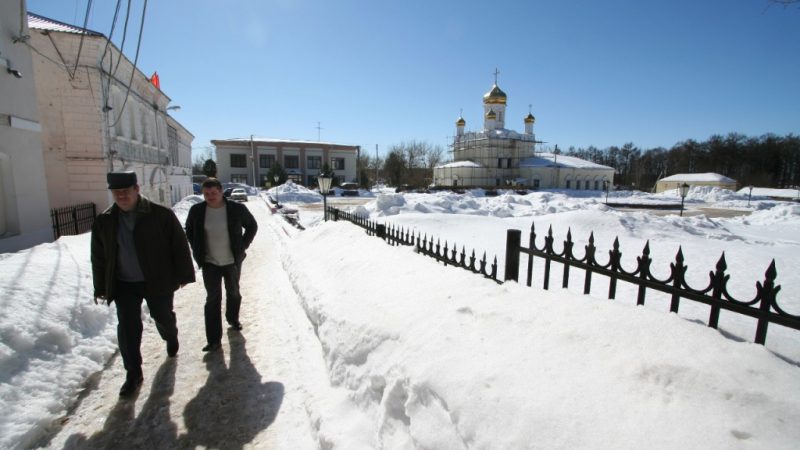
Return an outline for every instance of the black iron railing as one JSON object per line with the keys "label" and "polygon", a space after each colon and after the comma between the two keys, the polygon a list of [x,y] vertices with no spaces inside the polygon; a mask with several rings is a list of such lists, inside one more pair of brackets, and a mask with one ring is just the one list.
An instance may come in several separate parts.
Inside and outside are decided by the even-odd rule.
{"label": "black iron railing", "polygon": [[91,230],[92,225],[96,216],[96,206],[93,202],[71,206],[51,209],[51,219],[55,239],[65,235],[77,235]]}
{"label": "black iron railing", "polygon": [[763,282],[755,282],[756,292],[754,299],[744,301],[734,298],[728,291],[729,274],[725,273],[727,267],[724,252],[717,263],[715,270],[709,272],[709,285],[702,289],[694,289],[686,281],[687,266],[681,248],[677,252],[674,263],[670,263],[670,276],[662,281],[652,274],[649,241],[645,245],[641,255],[636,258],[637,268],[629,272],[623,269],[621,262],[622,254],[619,248],[619,239],[615,239],[607,261],[604,265],[597,261],[594,237],[591,233],[582,258],[576,257],[573,252],[574,245],[570,230],[560,252],[555,251],[552,227],[547,232],[542,247],[537,247],[535,228],[531,225],[529,247],[521,247],[521,230],[508,229],[504,280],[519,280],[520,254],[528,255],[526,284],[531,287],[533,280],[533,267],[534,257],[544,258],[543,289],[549,289],[551,261],[563,264],[562,287],[568,288],[571,268],[584,269],[584,294],[590,294],[593,273],[609,278],[608,299],[615,299],[617,282],[621,280],[638,286],[637,305],[645,304],[647,289],[671,294],[670,311],[677,313],[682,298],[710,305],[708,326],[717,329],[720,313],[723,309],[755,318],[757,322],[755,343],[765,344],[768,325],[774,323],[800,331],[800,316],[790,314],[781,308],[777,301],[777,295],[781,287],[775,284],[777,273],[774,259],[766,270]]}

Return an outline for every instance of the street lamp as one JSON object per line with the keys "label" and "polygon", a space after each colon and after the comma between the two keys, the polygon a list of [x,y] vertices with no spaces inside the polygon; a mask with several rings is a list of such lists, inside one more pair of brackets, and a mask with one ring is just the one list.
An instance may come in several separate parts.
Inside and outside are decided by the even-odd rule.
{"label": "street lamp", "polygon": [[748,202],[747,206],[750,207],[750,203],[752,195],[753,186],[751,184],[749,187],[748,185],[749,193],[748,198]]}
{"label": "street lamp", "polygon": [[609,181],[607,180],[603,180],[603,188],[606,194],[605,199],[605,203],[607,206],[608,201],[609,187]]}
{"label": "street lamp", "polygon": [[680,216],[682,217],[682,215],[684,207],[684,202],[686,196],[687,196],[690,186],[685,183],[680,186],[681,204]]}
{"label": "street lamp", "polygon": [[274,174],[273,179],[275,184],[276,192],[276,207],[280,207],[279,196],[279,186],[278,184],[280,177],[278,173]]}
{"label": "street lamp", "polygon": [[323,203],[324,219],[326,222],[328,217],[327,206],[327,196],[330,190],[332,178],[329,174],[318,174],[318,181],[320,192],[323,197]]}

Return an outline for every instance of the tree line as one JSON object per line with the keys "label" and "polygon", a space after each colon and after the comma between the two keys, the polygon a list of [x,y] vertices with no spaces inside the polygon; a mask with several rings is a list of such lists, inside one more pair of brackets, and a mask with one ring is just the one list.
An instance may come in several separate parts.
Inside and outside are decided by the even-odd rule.
{"label": "tree line", "polygon": [[616,172],[614,181],[616,185],[623,185],[646,191],[652,190],[657,180],[666,176],[681,173],[697,173],[714,172],[736,180],[740,186],[752,185],[761,187],[788,188],[800,185],[800,137],[792,134],[785,136],[766,134],[755,138],[737,133],[731,133],[726,136],[712,135],[709,139],[699,142],[691,139],[676,143],[670,150],[660,147],[643,150],[631,143],[626,143],[621,147],[613,146],[600,150],[595,147],[581,148],[570,147],[564,154],[577,157],[614,168]]}

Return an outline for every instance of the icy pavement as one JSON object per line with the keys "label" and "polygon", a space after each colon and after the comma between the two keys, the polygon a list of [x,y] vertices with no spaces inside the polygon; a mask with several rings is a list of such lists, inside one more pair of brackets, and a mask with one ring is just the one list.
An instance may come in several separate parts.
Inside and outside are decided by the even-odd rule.
{"label": "icy pavement", "polygon": [[[206,354],[200,350],[205,344],[203,312],[205,293],[200,272],[197,281],[176,292],[175,304],[181,347],[177,358],[167,358],[165,346],[149,317],[145,324],[142,347],[144,383],[137,396],[129,400],[120,400],[117,393],[126,376],[119,356],[114,357],[105,370],[92,377],[78,405],[62,420],[63,426],[46,446],[50,448],[110,448],[121,444],[128,448],[250,448],[293,449],[316,448],[306,410],[307,384],[328,384],[319,343],[307,321],[280,261],[278,240],[275,235],[288,225],[273,219],[262,201],[250,201],[248,205],[261,226],[244,264],[241,282],[243,301],[241,313],[242,332],[227,330],[221,352]],[[307,428],[309,433],[298,433]]]}

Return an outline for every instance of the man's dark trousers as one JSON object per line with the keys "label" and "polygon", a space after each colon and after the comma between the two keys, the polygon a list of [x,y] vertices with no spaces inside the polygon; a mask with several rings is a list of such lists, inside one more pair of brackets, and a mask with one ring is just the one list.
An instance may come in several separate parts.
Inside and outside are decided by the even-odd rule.
{"label": "man's dark trousers", "polygon": [[220,343],[222,336],[222,320],[221,316],[222,282],[224,278],[226,297],[226,319],[230,325],[239,322],[239,313],[241,302],[239,287],[240,269],[236,264],[221,266],[205,263],[202,269],[204,284],[207,294],[206,302],[204,310],[205,314],[205,326],[208,344]]}
{"label": "man's dark trousers", "polygon": [[142,299],[146,300],[150,314],[162,339],[168,342],[177,340],[176,316],[173,310],[173,294],[145,297],[145,282],[130,283],[117,280],[115,285],[118,295],[115,301],[117,309],[118,325],[117,330],[119,347],[125,368],[129,375],[141,375],[142,371],[141,343],[143,326],[141,319],[141,309]]}

